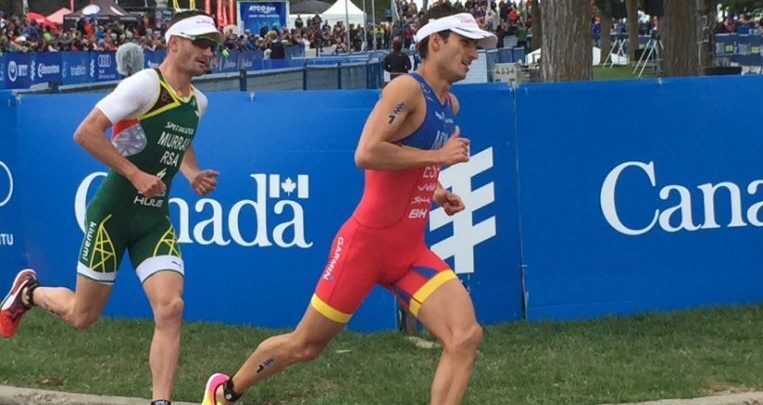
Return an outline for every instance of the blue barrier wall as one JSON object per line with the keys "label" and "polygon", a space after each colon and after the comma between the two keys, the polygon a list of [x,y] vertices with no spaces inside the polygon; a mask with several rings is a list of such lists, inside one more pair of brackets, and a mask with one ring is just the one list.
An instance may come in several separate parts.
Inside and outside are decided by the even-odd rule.
{"label": "blue barrier wall", "polygon": [[[22,234],[22,224],[20,220],[22,211],[21,200],[19,196],[19,170],[16,157],[17,119],[15,108],[16,98],[9,92],[0,91],[0,120],[2,131],[0,131],[0,269],[18,269],[26,265],[25,253]],[[0,282],[11,283],[12,276],[9,271],[1,271],[0,276]]]}
{"label": "blue barrier wall", "polygon": [[456,120],[461,129],[461,136],[470,139],[471,161],[445,169],[441,174],[440,183],[461,196],[468,211],[452,217],[452,223],[441,223],[448,220],[440,208],[435,210],[430,215],[430,232],[428,240],[434,251],[453,265],[470,291],[480,321],[492,323],[522,319],[522,299],[519,242],[519,219],[517,205],[516,164],[516,144],[514,137],[513,92],[503,84],[473,84],[453,87],[462,109]]}
{"label": "blue barrier wall", "polygon": [[[763,301],[759,228],[763,227],[762,166],[756,154],[763,146],[751,122],[763,84],[759,76],[530,85],[513,90],[501,84],[454,86],[463,108],[457,119],[464,136],[472,139],[470,162],[442,170],[441,182],[463,197],[469,210],[451,218],[432,210],[428,240],[434,250],[452,264],[471,293],[481,322],[492,323],[521,319],[568,319],[712,305]],[[367,114],[378,98],[378,90],[358,91],[258,92],[253,100],[245,93],[213,93],[195,146],[202,166],[221,170],[219,190],[205,199],[191,194],[184,179],[176,179],[171,206],[187,263],[187,318],[282,327],[292,326],[299,320],[327,258],[331,238],[361,197],[362,173],[354,167],[352,154]],[[9,159],[7,151],[17,148],[14,203],[35,209],[0,210],[0,231],[9,224],[22,232],[30,265],[38,269],[45,284],[73,285],[76,254],[82,234],[77,221],[104,168],[71,141],[72,132],[97,99],[91,95],[28,96],[3,111],[0,120],[19,123],[15,147],[11,136],[0,137],[0,160]],[[148,316],[150,312],[130,266],[126,261],[106,313],[119,316]],[[353,320],[350,327],[357,330],[391,329],[397,325],[393,298],[377,290]],[[0,262],[9,262],[10,250],[0,248]],[[13,275],[3,269],[0,282],[8,282]]]}
{"label": "blue barrier wall", "polygon": [[526,268],[527,312],[528,319],[565,319],[721,304],[748,303],[763,300],[761,264],[763,252],[759,247],[763,193],[757,191],[763,169],[758,155],[763,143],[751,122],[763,84],[760,77],[731,77],[720,79],[705,78],[662,81],[641,81],[529,86],[518,90],[517,101],[523,257]]}
{"label": "blue barrier wall", "polygon": [[[332,236],[351,213],[362,192],[362,172],[354,167],[353,152],[367,115],[379,96],[379,91],[310,91],[302,93],[284,92],[259,92],[252,101],[247,93],[209,93],[210,105],[194,145],[201,165],[220,170],[219,189],[206,199],[193,195],[184,179],[178,176],[172,191],[171,209],[186,263],[186,318],[281,327],[294,326],[301,317],[326,262]],[[482,322],[508,321],[521,318],[521,300],[516,209],[505,213],[499,206],[516,203],[515,173],[497,167],[510,166],[514,159],[514,146],[503,141],[503,133],[485,118],[480,102],[487,96],[497,101],[496,112],[511,116],[511,93],[506,86],[459,87],[464,108],[458,120],[464,135],[473,133],[475,160],[443,171],[443,183],[459,191],[473,210],[452,219],[434,210],[431,241],[462,275],[473,295]],[[35,210],[23,218],[30,265],[38,270],[43,284],[74,286],[77,253],[82,236],[77,220],[100,180],[103,167],[70,139],[79,121],[98,99],[93,95],[26,96],[16,110],[24,135],[17,138],[21,165],[22,201],[34,201]],[[149,308],[128,260],[125,260],[106,314],[133,317],[150,316]],[[397,327],[396,304],[391,295],[378,288],[350,323],[351,329],[371,331]],[[46,111],[45,120],[39,119],[39,111]]]}
{"label": "blue barrier wall", "polygon": [[[0,56],[0,89],[26,89],[35,84],[54,81],[64,85],[72,85],[117,80],[121,78],[116,69],[116,57],[114,52],[92,52],[21,53],[6,53]],[[304,46],[287,46],[285,60],[264,60],[262,50],[241,52],[231,51],[228,57],[217,56],[213,65],[213,73],[237,72],[242,69],[249,70],[260,70],[304,66],[302,61],[291,63],[291,58],[304,57]],[[165,57],[165,51],[144,51],[145,67],[157,67]]]}

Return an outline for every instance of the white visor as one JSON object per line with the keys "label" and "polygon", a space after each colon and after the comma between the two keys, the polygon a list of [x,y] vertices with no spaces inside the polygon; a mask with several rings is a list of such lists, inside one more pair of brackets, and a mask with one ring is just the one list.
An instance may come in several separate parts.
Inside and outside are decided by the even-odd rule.
{"label": "white visor", "polygon": [[484,49],[491,49],[496,47],[497,42],[497,38],[493,33],[480,29],[474,17],[469,13],[461,13],[437,19],[432,19],[425,25],[418,30],[414,38],[416,42],[420,42],[431,34],[443,31],[451,31],[468,38],[477,40],[477,46]]}
{"label": "white visor", "polygon": [[205,37],[220,43],[223,39],[223,35],[218,30],[212,18],[205,15],[197,15],[183,19],[175,23],[169,28],[165,34],[165,40],[168,44],[172,36],[177,36],[190,39],[195,39],[199,37]]}

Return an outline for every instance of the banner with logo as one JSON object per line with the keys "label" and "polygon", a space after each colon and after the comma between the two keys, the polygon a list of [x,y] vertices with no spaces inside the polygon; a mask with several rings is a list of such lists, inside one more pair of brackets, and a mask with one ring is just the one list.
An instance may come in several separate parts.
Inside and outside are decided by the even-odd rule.
{"label": "banner with logo", "polygon": [[[763,142],[750,131],[749,119],[763,87],[763,77],[745,76],[648,81],[527,85],[513,93],[504,85],[454,86],[462,109],[456,120],[463,136],[471,140],[471,161],[442,170],[440,182],[464,198],[468,210],[452,218],[433,208],[426,240],[459,274],[472,296],[480,321],[490,323],[519,319],[524,308],[528,319],[567,319],[763,301],[763,273],[756,267],[763,259],[758,241],[763,222],[763,167],[756,154]],[[363,178],[352,157],[367,114],[378,99],[378,91],[359,91],[258,92],[252,99],[248,93],[213,93],[195,145],[200,165],[221,171],[218,191],[204,198],[193,195],[182,176],[175,180],[170,207],[187,264],[187,318],[282,327],[294,326],[300,318],[328,259],[331,239],[361,198]],[[39,269],[44,283],[72,286],[82,231],[79,224],[86,202],[102,179],[103,166],[71,141],[72,132],[97,101],[95,94],[27,97],[17,108],[18,130],[17,188],[12,201],[32,209],[23,212],[23,233],[30,264]],[[125,260],[107,313],[118,316],[150,316],[150,312],[129,262]],[[396,302],[384,290],[376,289],[350,324],[356,331],[394,328]]]}
{"label": "banner with logo", "polygon": [[5,87],[7,89],[18,89],[29,88],[32,84],[30,65],[32,59],[30,54],[18,53],[7,53],[4,55]]}
{"label": "banner with logo", "polygon": [[62,64],[61,70],[62,82],[65,84],[82,84],[95,82],[98,79],[96,74],[97,70],[96,65],[97,61],[92,56],[92,52],[61,52]]}
{"label": "banner with logo", "polygon": [[[359,91],[258,92],[253,100],[248,93],[209,93],[209,107],[193,145],[201,167],[220,170],[219,189],[203,199],[191,192],[182,174],[175,179],[170,207],[186,265],[186,318],[291,328],[299,321],[328,260],[330,243],[361,197],[364,173],[354,166],[354,151],[367,115],[380,96],[377,90]],[[443,170],[442,183],[461,195],[469,209],[455,217],[446,217],[441,210],[432,212],[430,243],[462,276],[473,297],[481,321],[496,322],[520,318],[521,310],[516,209],[513,146],[503,140],[514,125],[508,119],[497,128],[493,120],[486,120],[481,107],[486,96],[496,101],[496,113],[509,115],[511,94],[505,85],[456,89],[462,100],[462,111],[457,120],[464,136],[472,137],[473,162]],[[33,214],[24,218],[30,264],[40,271],[43,284],[73,286],[77,255],[83,235],[80,225],[86,202],[102,180],[104,167],[72,141],[73,131],[98,100],[97,95],[57,95],[26,98],[19,108],[19,120],[25,136],[19,138],[19,152],[23,165],[24,200],[36,202]],[[123,263],[107,313],[115,316],[150,317],[150,311],[128,258]],[[349,325],[356,330],[394,329],[397,321],[396,301],[384,289],[376,288]],[[46,111],[46,120],[38,119],[40,110]],[[298,105],[311,105],[309,109],[294,109]]]}
{"label": "banner with logo", "polygon": [[[73,85],[118,80],[123,77],[117,72],[115,53],[111,52],[58,52],[54,53],[30,53],[26,54],[8,53],[0,56],[0,89],[25,89],[35,84],[55,81],[64,85]],[[304,57],[304,47],[295,45],[286,47],[287,59],[263,63],[263,54],[261,50],[239,52],[233,51],[226,57],[220,55],[213,67],[214,73],[237,72],[242,69],[249,70],[259,70],[303,66],[303,62],[291,62],[290,58]],[[165,51],[144,51],[145,68],[158,68],[165,56]]]}
{"label": "banner with logo", "polygon": [[6,76],[5,72],[7,65],[6,59],[5,55],[0,55],[0,90],[2,90],[6,89]]}
{"label": "banner with logo", "polygon": [[35,83],[46,83],[54,81],[61,83],[62,79],[62,71],[61,73],[62,59],[62,52],[50,52],[48,53],[40,53],[34,54],[31,71],[32,71],[32,81]]}
{"label": "banner with logo", "polygon": [[102,81],[119,80],[122,76],[117,72],[116,55],[114,52],[95,52],[91,55],[96,59],[97,73],[97,80]]}
{"label": "banner with logo", "polygon": [[266,27],[269,31],[276,27],[280,31],[287,27],[288,17],[288,2],[284,1],[238,1],[238,26],[243,33],[246,29],[254,34],[259,35],[261,28]]}
{"label": "banner with logo", "polygon": [[20,220],[22,212],[22,206],[18,191],[19,168],[16,156],[17,122],[16,99],[12,92],[0,91],[0,120],[4,129],[0,133],[0,283],[5,286],[9,286],[17,272],[26,266],[24,246],[22,239],[22,224]]}
{"label": "banner with logo", "polygon": [[763,223],[763,162],[759,156],[763,143],[749,122],[763,90],[763,76],[734,77],[525,86],[517,94],[523,263],[526,269],[528,319],[565,319],[704,306],[758,302],[763,300],[763,269],[763,251],[760,246]]}
{"label": "banner with logo", "polygon": [[164,59],[166,55],[166,51],[152,51],[144,50],[144,59],[146,68],[157,68],[161,63]]}
{"label": "banner with logo", "polygon": [[[516,168],[516,146],[514,126],[513,97],[511,89],[502,84],[472,84],[452,87],[460,105],[460,113],[455,117],[463,138],[470,139],[470,161],[442,169],[440,183],[461,197],[466,207],[465,211],[450,218],[438,207],[430,213],[430,231],[428,239],[433,251],[445,259],[460,276],[471,295],[479,321],[489,323],[505,322],[522,319],[522,304],[519,226],[519,211],[517,207]],[[485,112],[485,105],[489,105],[489,116]]]}
{"label": "banner with logo", "polygon": [[227,57],[222,55],[218,55],[217,63],[213,65],[214,73],[231,72],[237,72],[239,65],[239,53],[237,52],[235,53],[229,53]]}

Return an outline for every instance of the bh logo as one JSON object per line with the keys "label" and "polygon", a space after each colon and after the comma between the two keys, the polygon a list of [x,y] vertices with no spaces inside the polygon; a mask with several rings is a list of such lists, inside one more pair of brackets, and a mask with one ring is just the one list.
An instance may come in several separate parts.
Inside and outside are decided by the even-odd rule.
{"label": "bh logo", "polygon": [[476,189],[472,189],[472,178],[484,172],[493,167],[493,151],[491,147],[472,156],[468,162],[458,164],[447,168],[441,171],[439,180],[442,185],[461,197],[465,205],[465,210],[453,216],[448,216],[441,207],[431,211],[429,220],[430,230],[435,230],[452,223],[453,227],[453,235],[432,245],[431,249],[443,259],[454,257],[454,269],[458,274],[474,273],[474,248],[483,242],[490,239],[496,235],[496,217],[492,216],[476,224],[473,221],[473,213],[478,210],[491,204],[495,201],[495,183],[491,182]]}

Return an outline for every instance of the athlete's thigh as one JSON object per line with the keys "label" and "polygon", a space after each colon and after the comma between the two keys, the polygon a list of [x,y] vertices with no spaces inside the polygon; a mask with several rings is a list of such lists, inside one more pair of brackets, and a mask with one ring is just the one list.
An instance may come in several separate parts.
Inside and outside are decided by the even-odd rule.
{"label": "athlete's thigh", "polygon": [[430,300],[434,294],[446,284],[453,280],[458,280],[455,274],[446,263],[426,247],[422,247],[417,253],[415,258],[403,275],[386,287],[397,297],[401,304],[415,316],[420,319],[420,312],[426,302]]}
{"label": "athlete's thigh", "polygon": [[94,201],[87,209],[85,223],[85,232],[79,254],[77,270],[78,275],[96,282],[110,285],[114,283],[127,242],[127,224],[124,217],[117,212],[110,210],[108,206]]}
{"label": "athlete's thigh", "polygon": [[368,250],[373,248],[372,234],[351,218],[344,225],[336,235],[329,253],[328,261],[318,282],[313,296],[311,300],[311,306],[318,312],[332,321],[344,324],[348,322],[377,282],[378,276],[378,264],[371,256]]}
{"label": "athlete's thigh", "polygon": [[153,309],[172,302],[178,298],[182,298],[184,287],[184,277],[178,273],[173,271],[161,271],[154,274],[143,282],[143,288]]}
{"label": "athlete's thigh", "polygon": [[184,277],[184,264],[178,241],[173,227],[167,215],[157,214],[157,220],[153,222],[145,221],[151,224],[143,229],[133,230],[135,238],[128,246],[129,254],[139,280],[143,283],[148,279],[159,272],[170,271]]}
{"label": "athlete's thigh", "polygon": [[113,283],[107,283],[95,281],[82,275],[78,275],[75,290],[75,297],[73,311],[76,314],[96,314],[100,315],[105,307],[113,287]]}
{"label": "athlete's thigh", "polygon": [[459,330],[467,330],[477,324],[476,316],[471,298],[461,282],[457,278],[448,280],[433,292],[423,304],[418,314],[419,321],[436,336],[441,339]]}
{"label": "athlete's thigh", "polygon": [[312,305],[309,305],[302,319],[293,332],[296,338],[301,342],[325,345],[346,327],[346,322],[338,322],[331,319],[319,311]]}

